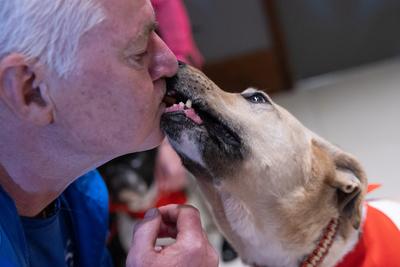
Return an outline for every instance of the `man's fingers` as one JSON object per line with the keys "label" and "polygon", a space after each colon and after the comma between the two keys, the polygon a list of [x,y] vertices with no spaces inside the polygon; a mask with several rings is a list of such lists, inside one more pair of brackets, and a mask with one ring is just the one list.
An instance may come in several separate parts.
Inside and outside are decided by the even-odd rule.
{"label": "man's fingers", "polygon": [[[198,210],[191,206],[183,205],[180,206],[176,205],[170,205],[159,208],[163,222],[176,225],[177,235],[176,242],[170,246],[164,248],[166,252],[170,249],[183,248],[186,256],[194,266],[218,266],[218,255],[215,250],[210,244],[206,234],[201,225],[200,215]],[[208,261],[206,265],[204,265],[204,261]]]}
{"label": "man's fingers", "polygon": [[145,217],[142,221],[135,224],[133,234],[132,246],[137,250],[145,249],[144,250],[154,249],[155,243],[159,235],[160,227],[161,229],[162,219],[160,213],[156,208],[146,211]]}
{"label": "man's fingers", "polygon": [[177,232],[177,239],[185,239],[204,238],[203,231],[201,224],[200,215],[198,210],[191,206],[185,205],[167,205],[159,208],[162,218],[163,222],[170,225],[175,224]]}
{"label": "man's fingers", "polygon": [[163,220],[160,226],[160,229],[158,237],[160,238],[167,237],[173,238],[176,239],[177,233],[178,233],[177,228],[175,223],[163,222]]}

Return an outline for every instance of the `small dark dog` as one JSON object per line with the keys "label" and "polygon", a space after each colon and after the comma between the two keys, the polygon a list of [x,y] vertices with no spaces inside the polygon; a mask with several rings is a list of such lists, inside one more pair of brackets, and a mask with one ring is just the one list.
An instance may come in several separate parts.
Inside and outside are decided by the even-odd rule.
{"label": "small dark dog", "polygon": [[109,190],[112,203],[127,204],[133,211],[142,210],[147,208],[147,200],[153,199],[149,195],[150,191],[154,188],[154,172],[157,149],[125,155],[112,160],[98,168],[105,181]]}
{"label": "small dark dog", "polygon": [[[121,267],[125,266],[125,260],[127,255],[126,240],[121,240],[121,236],[126,236],[126,233],[120,233],[125,230],[120,229],[122,223],[131,223],[141,218],[142,212],[153,206],[159,196],[155,180],[155,171],[156,159],[158,151],[156,148],[148,151],[124,155],[113,160],[103,165],[98,168],[106,183],[110,194],[110,225],[111,231],[108,243],[108,247],[111,253],[115,267]],[[226,240],[223,240],[220,250],[222,262],[230,262],[237,258],[237,254],[232,248]]]}
{"label": "small dark dog", "polygon": [[157,197],[157,190],[155,184],[154,173],[157,149],[147,151],[124,155],[113,160],[99,167],[98,169],[106,183],[110,194],[110,234],[108,242],[108,247],[112,256],[115,266],[120,267],[125,266],[126,250],[120,237],[122,233],[118,226],[121,219],[121,214],[131,215],[134,219],[135,215],[151,207],[154,203]]}

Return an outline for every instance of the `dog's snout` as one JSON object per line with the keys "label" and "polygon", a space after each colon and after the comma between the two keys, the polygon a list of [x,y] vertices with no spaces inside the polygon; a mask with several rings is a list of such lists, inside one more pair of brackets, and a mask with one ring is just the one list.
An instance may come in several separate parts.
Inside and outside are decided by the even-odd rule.
{"label": "dog's snout", "polygon": [[184,68],[186,65],[187,64],[181,61],[178,61],[178,67],[180,68]]}
{"label": "dog's snout", "polygon": [[205,90],[210,91],[217,87],[214,83],[205,76],[202,72],[186,63],[178,61],[179,68],[175,76],[166,79],[167,91],[175,90],[176,91],[185,91],[188,93],[192,94],[192,95]]}
{"label": "dog's snout", "polygon": [[182,83],[183,79],[184,81],[187,73],[188,68],[188,65],[187,64],[181,61],[178,61],[178,72],[172,77],[170,77],[166,78],[166,84],[167,90],[174,90],[178,89],[175,87],[179,84],[177,83]]}
{"label": "dog's snout", "polygon": [[167,78],[166,79],[166,85],[167,91],[174,90],[175,87],[177,83],[178,78],[175,74],[175,76]]}

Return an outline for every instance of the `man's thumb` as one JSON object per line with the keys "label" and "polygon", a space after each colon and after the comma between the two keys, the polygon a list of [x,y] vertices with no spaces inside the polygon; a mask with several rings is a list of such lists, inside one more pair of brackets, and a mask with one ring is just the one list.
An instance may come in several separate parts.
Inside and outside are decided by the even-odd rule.
{"label": "man's thumb", "polygon": [[151,248],[153,250],[160,230],[161,224],[161,215],[157,208],[153,208],[148,210],[145,215],[143,220],[135,224],[134,228],[133,233],[132,247],[135,247],[135,249],[146,249],[146,250]]}

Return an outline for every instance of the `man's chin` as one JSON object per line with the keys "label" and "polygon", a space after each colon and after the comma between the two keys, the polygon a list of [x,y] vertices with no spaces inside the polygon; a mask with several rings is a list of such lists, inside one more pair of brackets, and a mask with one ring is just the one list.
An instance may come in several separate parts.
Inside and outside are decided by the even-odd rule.
{"label": "man's chin", "polygon": [[139,143],[133,152],[138,152],[152,149],[160,145],[163,140],[165,139],[165,135],[163,131],[161,130],[160,126],[160,122],[162,114],[164,113],[166,104],[162,102],[161,102],[158,107],[157,113],[155,115],[153,130],[149,133],[146,136],[143,141]]}
{"label": "man's chin", "polygon": [[152,149],[160,145],[166,136],[164,134],[159,127],[157,129],[153,131],[150,135],[148,135],[146,139],[140,144],[135,152],[138,152]]}

